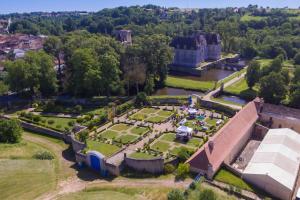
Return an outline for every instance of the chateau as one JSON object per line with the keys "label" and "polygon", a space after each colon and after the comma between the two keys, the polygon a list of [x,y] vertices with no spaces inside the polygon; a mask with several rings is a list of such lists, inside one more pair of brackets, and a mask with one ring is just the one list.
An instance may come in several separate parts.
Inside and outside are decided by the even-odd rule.
{"label": "chateau", "polygon": [[171,43],[171,45],[175,50],[175,54],[173,62],[173,65],[176,66],[194,68],[198,67],[202,62],[209,60],[217,60],[221,58],[221,39],[218,33],[205,33],[199,31],[192,35],[187,37],[181,36],[175,37]]}

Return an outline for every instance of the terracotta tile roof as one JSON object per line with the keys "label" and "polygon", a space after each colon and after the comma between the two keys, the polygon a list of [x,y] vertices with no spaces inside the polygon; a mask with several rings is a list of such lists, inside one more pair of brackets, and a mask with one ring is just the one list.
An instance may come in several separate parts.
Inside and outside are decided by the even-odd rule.
{"label": "terracotta tile roof", "polygon": [[241,139],[258,119],[257,102],[253,101],[249,103],[240,111],[226,124],[204,145],[187,161],[193,168],[204,170],[207,170],[209,165],[211,165],[213,171],[216,171],[231,152],[235,146],[239,143]]}

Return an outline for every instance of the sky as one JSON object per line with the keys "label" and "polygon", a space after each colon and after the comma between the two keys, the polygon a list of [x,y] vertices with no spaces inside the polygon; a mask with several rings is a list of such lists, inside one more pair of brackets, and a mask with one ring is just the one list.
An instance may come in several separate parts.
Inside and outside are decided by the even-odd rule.
{"label": "sky", "polygon": [[283,7],[298,8],[300,5],[300,0],[147,0],[149,1],[143,0],[0,0],[0,13],[3,14],[17,12],[21,13],[26,12],[45,11],[43,12],[60,11],[98,11],[104,8],[112,8],[120,6],[143,5],[147,4],[151,4],[169,7],[192,8],[209,8],[232,7],[238,7],[247,6],[250,4],[256,4],[260,6],[279,7]]}

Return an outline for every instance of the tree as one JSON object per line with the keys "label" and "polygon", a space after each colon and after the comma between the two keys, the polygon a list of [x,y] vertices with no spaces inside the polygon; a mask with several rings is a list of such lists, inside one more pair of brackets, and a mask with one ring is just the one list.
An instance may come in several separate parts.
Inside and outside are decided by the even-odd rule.
{"label": "tree", "polygon": [[190,171],[190,165],[187,163],[180,163],[178,166],[176,173],[176,178],[183,179],[185,179],[188,175]]}
{"label": "tree", "polygon": [[284,78],[280,73],[272,72],[270,74],[264,77],[260,80],[260,89],[259,93],[260,97],[263,97],[266,102],[271,103],[278,104],[284,99],[285,99],[287,92],[286,85],[284,81]]}
{"label": "tree", "polygon": [[16,120],[12,120],[0,119],[0,142],[3,143],[18,143],[21,139],[22,133],[22,129],[18,121]]}
{"label": "tree", "polygon": [[199,196],[199,200],[215,200],[217,199],[217,195],[214,193],[215,192],[209,189],[205,189],[202,191],[201,192]]}
{"label": "tree", "polygon": [[292,85],[290,93],[290,105],[296,108],[300,108],[300,81],[297,83]]}
{"label": "tree", "polygon": [[54,68],[54,64],[52,58],[43,51],[36,52],[30,51],[25,54],[24,59],[13,61],[8,61],[6,64],[8,74],[7,77],[7,81],[11,90],[18,92],[24,91],[28,88],[33,95],[40,93],[45,96],[49,96],[54,94],[57,90],[57,83],[56,74]]}
{"label": "tree", "polygon": [[252,61],[249,65],[247,69],[246,78],[247,83],[250,88],[251,90],[255,84],[259,81],[260,75],[260,66],[259,62],[255,61]]}
{"label": "tree", "polygon": [[140,106],[144,105],[148,103],[148,98],[145,92],[142,92],[138,93],[135,100],[135,104],[136,106]]}
{"label": "tree", "polygon": [[184,196],[183,192],[182,192],[178,189],[175,189],[171,190],[168,194],[167,199],[170,200],[183,200],[185,199]]}
{"label": "tree", "polygon": [[294,63],[298,65],[300,65],[300,52],[296,54],[294,58]]}
{"label": "tree", "polygon": [[79,141],[85,143],[86,143],[87,138],[88,140],[88,135],[89,135],[87,130],[82,130],[84,131],[79,132],[77,135]]}

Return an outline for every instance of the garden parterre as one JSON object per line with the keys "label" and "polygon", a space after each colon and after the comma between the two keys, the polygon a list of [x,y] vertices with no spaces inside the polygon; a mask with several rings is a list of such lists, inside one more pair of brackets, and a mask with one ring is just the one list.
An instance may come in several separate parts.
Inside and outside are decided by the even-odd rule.
{"label": "garden parterre", "polygon": [[136,113],[130,116],[129,115],[129,119],[133,120],[142,121],[153,123],[161,123],[165,121],[174,114],[172,111],[164,110],[156,108],[143,108]]}

